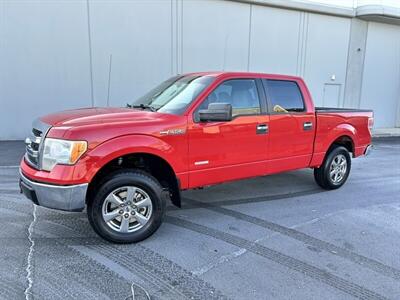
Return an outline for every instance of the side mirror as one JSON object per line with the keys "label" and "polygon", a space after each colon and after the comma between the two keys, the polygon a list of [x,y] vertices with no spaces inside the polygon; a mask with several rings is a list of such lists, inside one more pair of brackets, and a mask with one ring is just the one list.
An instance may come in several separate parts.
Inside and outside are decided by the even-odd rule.
{"label": "side mirror", "polygon": [[231,104],[223,103],[211,103],[208,105],[208,109],[199,110],[199,118],[201,122],[214,121],[231,121],[232,119],[232,106]]}

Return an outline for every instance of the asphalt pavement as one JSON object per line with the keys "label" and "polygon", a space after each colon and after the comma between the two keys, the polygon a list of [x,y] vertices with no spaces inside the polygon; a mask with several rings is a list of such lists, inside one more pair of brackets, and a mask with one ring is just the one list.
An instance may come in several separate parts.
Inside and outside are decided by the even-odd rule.
{"label": "asphalt pavement", "polygon": [[[98,238],[89,225],[85,213],[65,213],[34,206],[18,192],[18,162],[24,151],[23,142],[0,142],[0,299],[125,299],[131,296],[131,283],[141,286],[154,299],[400,299],[400,138],[377,139],[374,151],[370,156],[353,160],[352,170],[348,181],[340,190],[323,191],[315,183],[310,169],[240,181],[183,193],[184,203],[182,210],[169,206],[165,222],[153,236],[141,243],[130,245],[117,245],[108,243]],[[137,289],[138,300],[145,293]]]}

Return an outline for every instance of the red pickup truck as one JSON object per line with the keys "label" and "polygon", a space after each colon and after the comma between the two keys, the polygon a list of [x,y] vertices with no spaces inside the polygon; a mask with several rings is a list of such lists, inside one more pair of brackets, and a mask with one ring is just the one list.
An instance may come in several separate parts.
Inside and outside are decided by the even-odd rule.
{"label": "red pickup truck", "polygon": [[209,72],[180,75],[169,79],[124,108],[90,108],[67,111],[48,115],[34,121],[32,136],[26,139],[26,154],[20,163],[20,187],[22,192],[37,205],[67,211],[82,211],[86,206],[90,224],[99,235],[109,241],[123,243],[135,242],[145,239],[157,230],[162,221],[167,201],[181,207],[181,191],[240,179],[304,168],[313,168],[316,183],[324,189],[336,189],[343,185],[349,176],[352,157],[364,156],[371,150],[371,129],[373,125],[373,112],[369,110],[326,108],[315,108],[310,93],[300,77],[251,73]]}

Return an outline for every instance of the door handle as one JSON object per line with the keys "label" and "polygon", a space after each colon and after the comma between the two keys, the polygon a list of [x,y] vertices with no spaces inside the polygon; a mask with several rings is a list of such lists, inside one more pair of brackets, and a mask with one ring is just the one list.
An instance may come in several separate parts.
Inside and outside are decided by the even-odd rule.
{"label": "door handle", "polygon": [[268,125],[269,124],[258,124],[256,129],[256,133],[259,134],[264,134],[268,133],[269,128]]}
{"label": "door handle", "polygon": [[310,130],[313,128],[313,123],[311,122],[304,122],[303,124],[303,128],[305,131]]}

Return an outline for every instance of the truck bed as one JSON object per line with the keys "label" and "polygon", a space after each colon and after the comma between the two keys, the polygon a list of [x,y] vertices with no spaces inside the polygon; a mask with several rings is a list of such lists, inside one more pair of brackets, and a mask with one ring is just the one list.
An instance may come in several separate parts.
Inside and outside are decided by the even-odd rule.
{"label": "truck bed", "polygon": [[348,139],[352,141],[353,149],[353,156],[356,157],[363,154],[366,148],[371,142],[371,133],[369,127],[370,126],[369,121],[373,116],[373,111],[365,109],[341,108],[319,107],[315,107],[316,119],[316,133],[315,140],[314,155],[324,157],[327,150],[332,140],[334,135],[338,134],[341,135],[341,130],[347,130],[348,134]]}

